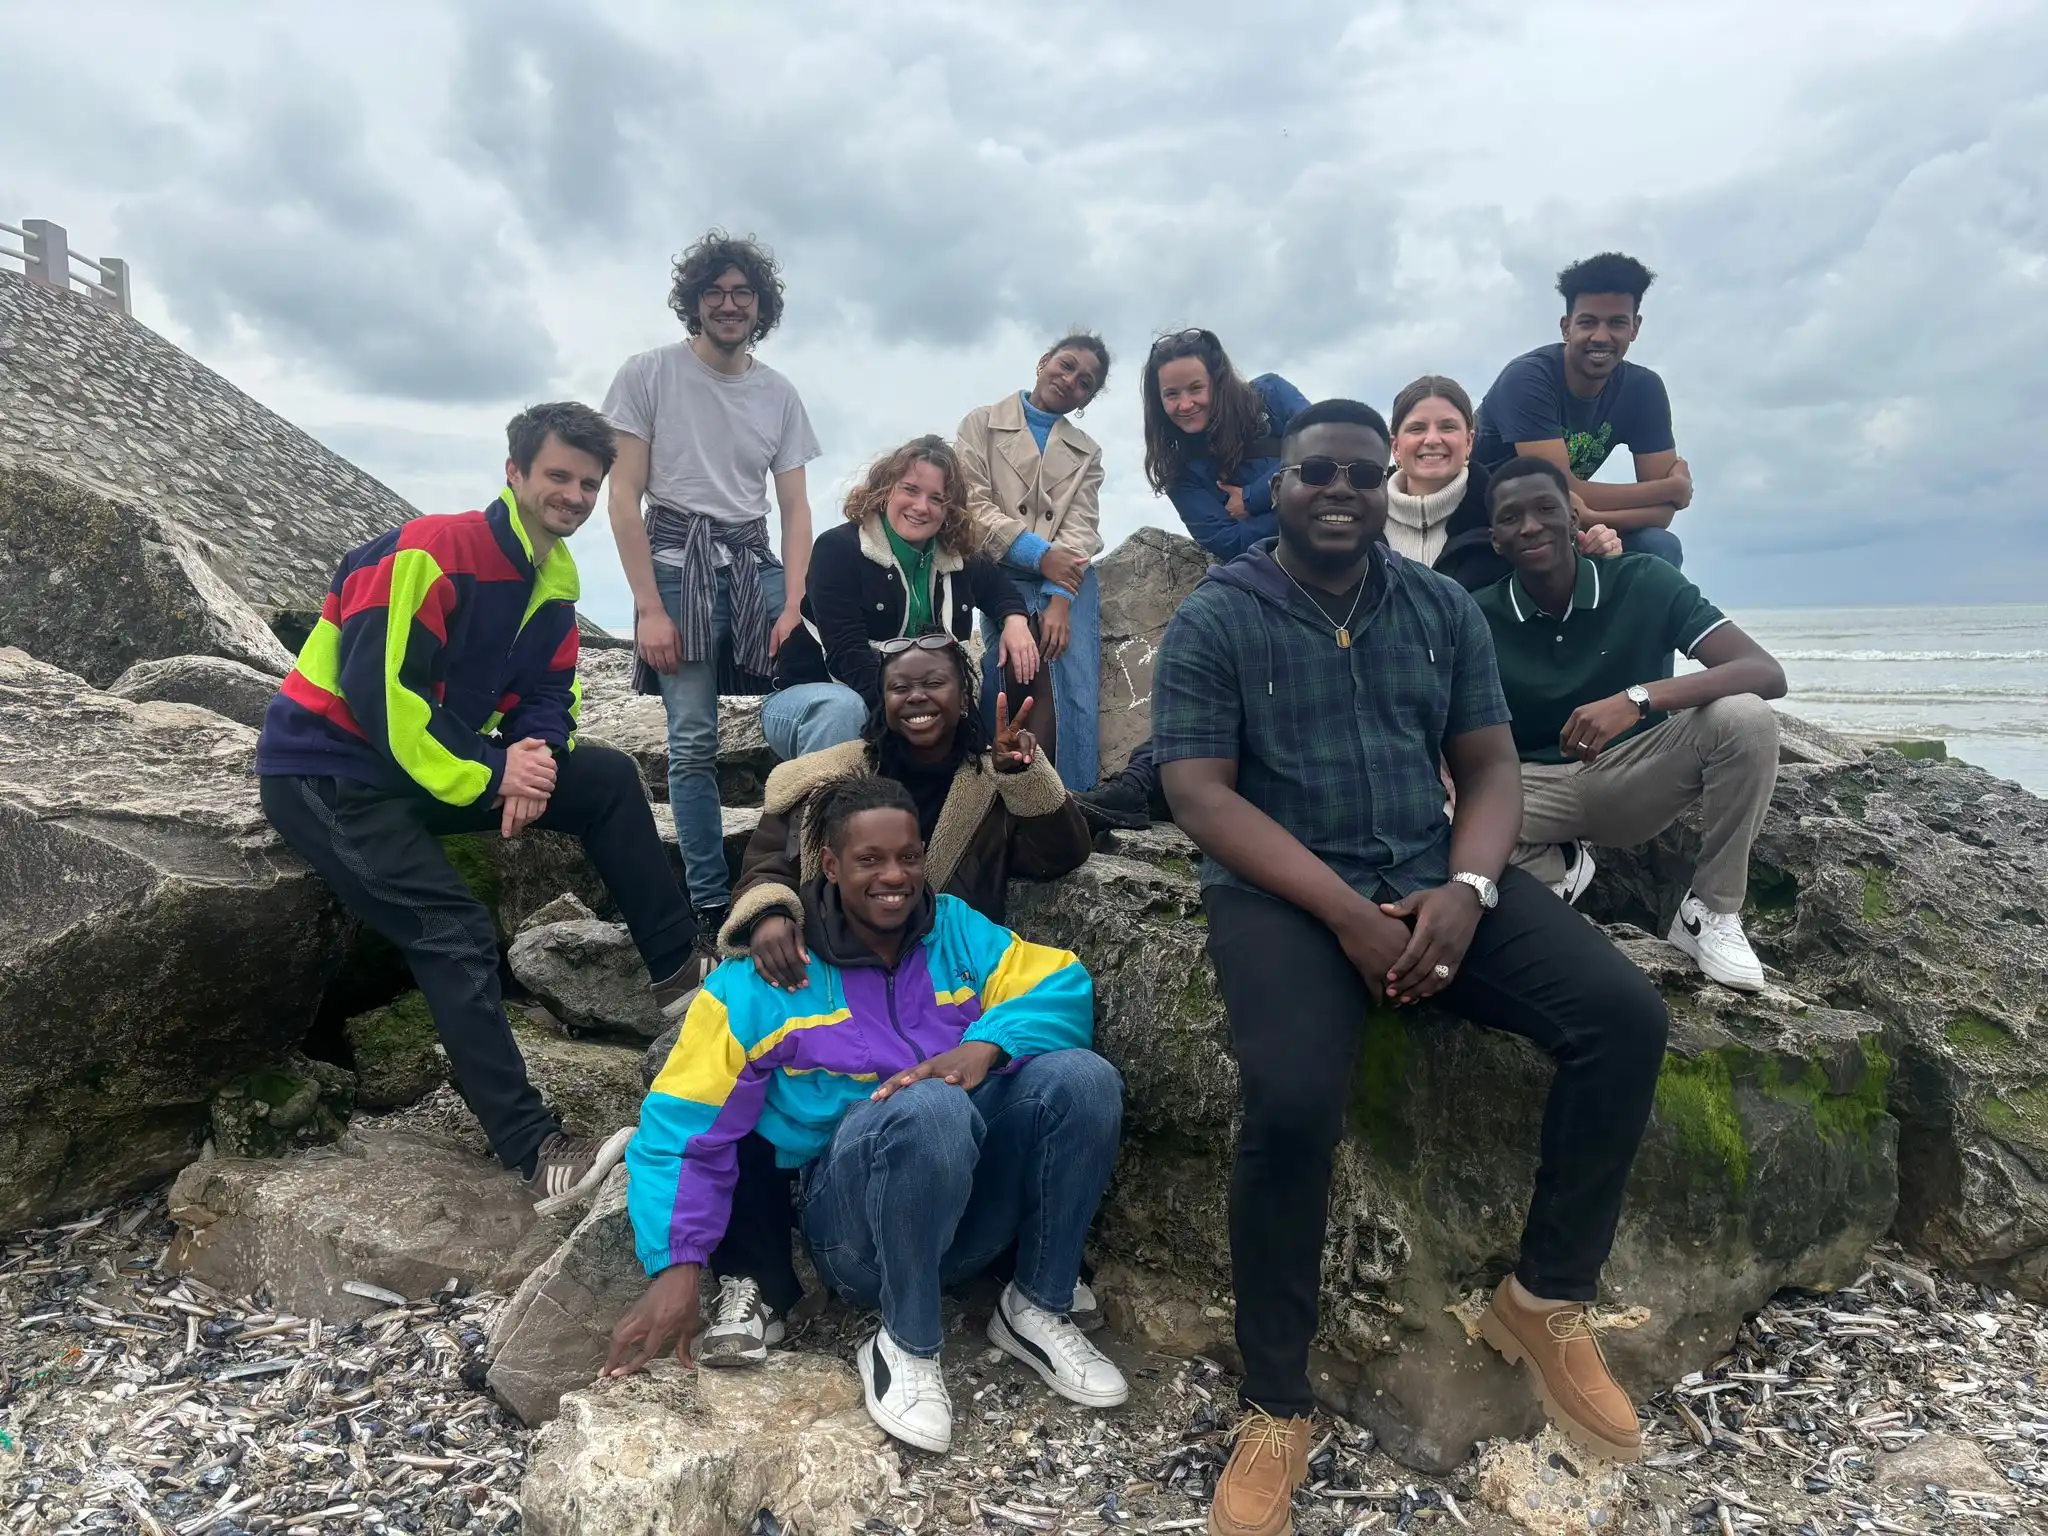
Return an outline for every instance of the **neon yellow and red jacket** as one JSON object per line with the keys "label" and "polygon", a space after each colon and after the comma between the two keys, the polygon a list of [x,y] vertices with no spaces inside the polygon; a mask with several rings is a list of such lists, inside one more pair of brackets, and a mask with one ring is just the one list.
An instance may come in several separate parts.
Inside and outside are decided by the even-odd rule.
{"label": "neon yellow and red jacket", "polygon": [[331,775],[398,790],[416,786],[442,802],[459,806],[492,800],[502,779],[506,750],[491,739],[540,738],[559,750],[572,750],[581,694],[576,672],[578,575],[568,549],[558,542],[539,569],[508,488],[484,511],[420,517],[345,554],[323,604],[322,614],[265,715],[255,763],[259,775]]}

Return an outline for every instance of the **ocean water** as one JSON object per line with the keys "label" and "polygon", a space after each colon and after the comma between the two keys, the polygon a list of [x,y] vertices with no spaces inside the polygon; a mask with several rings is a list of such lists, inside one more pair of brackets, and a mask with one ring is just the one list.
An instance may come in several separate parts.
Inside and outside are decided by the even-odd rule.
{"label": "ocean water", "polygon": [[1943,739],[1951,754],[2048,797],[2048,605],[1997,605],[1962,607],[1776,609],[1732,611],[1730,616],[1782,661],[1791,686],[1781,707],[1819,725],[1845,733]]}

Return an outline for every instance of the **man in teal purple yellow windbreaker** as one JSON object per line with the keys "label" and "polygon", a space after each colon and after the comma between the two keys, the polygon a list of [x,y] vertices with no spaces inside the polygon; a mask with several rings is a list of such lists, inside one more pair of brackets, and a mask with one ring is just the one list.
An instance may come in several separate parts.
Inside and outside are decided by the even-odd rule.
{"label": "man in teal purple yellow windbreaker", "polygon": [[265,815],[327,882],[345,907],[401,949],[428,1004],[456,1083],[502,1161],[525,1177],[540,1212],[550,1214],[586,1195],[622,1157],[631,1128],[599,1127],[597,1136],[568,1135],[529,1081],[501,1003],[494,919],[452,866],[439,838],[494,829],[508,839],[530,825],[578,836],[621,911],[662,1001],[678,999],[698,977],[691,954],[697,926],[663,852],[635,764],[618,751],[576,741],[579,576],[564,541],[587,520],[616,450],[612,428],[590,407],[568,402],[533,406],[508,424],[507,486],[484,511],[419,517],[345,554],[328,590],[321,616],[266,713],[255,760]]}
{"label": "man in teal purple yellow windbreaker", "polygon": [[605,1374],[632,1372],[674,1344],[683,1355],[700,1322],[701,1272],[728,1224],[739,1140],[756,1129],[800,1175],[800,1224],[821,1277],[848,1302],[881,1310],[881,1327],[857,1352],[868,1412],[892,1436],[930,1452],[950,1447],[951,1407],[940,1368],[942,1287],[979,1272],[1014,1244],[1017,1267],[989,1322],[989,1339],[1073,1402],[1105,1408],[1126,1400],[1125,1380],[1064,1314],[1078,1277],[1084,1239],[1112,1170],[1121,1124],[1121,1080],[1092,1050],[1093,983],[1074,954],[1030,943],[927,885],[915,804],[901,783],[868,775],[829,788],[807,823],[823,872],[802,891],[807,975],[794,991],[766,982],[749,960],[726,961],[703,986],[643,1107],[639,1131],[627,1152],[630,1212],[639,1257],[654,1284],[615,1328]]}

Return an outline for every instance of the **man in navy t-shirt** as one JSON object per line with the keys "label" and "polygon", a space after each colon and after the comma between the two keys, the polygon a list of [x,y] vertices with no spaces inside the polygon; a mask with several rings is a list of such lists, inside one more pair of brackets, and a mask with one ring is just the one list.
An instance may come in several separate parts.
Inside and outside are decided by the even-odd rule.
{"label": "man in navy t-shirt", "polygon": [[[1559,274],[1557,286],[1567,306],[1560,327],[1563,340],[1518,356],[1502,370],[1480,404],[1474,459],[1490,472],[1520,454],[1546,459],[1567,472],[1584,521],[1605,523],[1620,532],[1625,552],[1655,554],[1677,567],[1683,548],[1668,526],[1692,498],[1692,482],[1687,464],[1676,454],[1669,404],[1663,381],[1654,371],[1624,360],[1641,327],[1640,303],[1655,274],[1634,258],[1609,251],[1574,264]],[[1598,483],[1591,480],[1617,446],[1626,445],[1633,455],[1634,484]]]}

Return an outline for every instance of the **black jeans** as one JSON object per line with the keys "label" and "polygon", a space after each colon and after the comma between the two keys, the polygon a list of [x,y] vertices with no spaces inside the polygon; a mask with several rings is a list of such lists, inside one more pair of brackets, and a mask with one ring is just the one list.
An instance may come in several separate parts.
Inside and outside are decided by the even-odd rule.
{"label": "black jeans", "polygon": [[[1237,1338],[1246,1368],[1242,1399],[1279,1416],[1305,1416],[1313,1407],[1306,1357],[1314,1335],[1334,1147],[1342,1133],[1369,992],[1330,930],[1300,908],[1262,894],[1216,885],[1205,890],[1210,952],[1226,1004],[1242,1083],[1243,1118],[1229,1195]],[[1481,917],[1472,945],[1440,1000],[1470,1021],[1526,1036],[1558,1062],[1541,1134],[1540,1163],[1516,1273],[1531,1292],[1555,1300],[1591,1300],[1613,1239],[1627,1178],[1649,1114],[1668,1029],[1668,1010],[1650,982],[1603,934],[1525,872],[1510,867],[1499,880],[1499,906]]]}
{"label": "black jeans", "polygon": [[723,1237],[711,1256],[710,1267],[715,1275],[752,1277],[759,1285],[765,1302],[784,1317],[803,1294],[793,1264],[794,1209],[791,1196],[796,1172],[778,1167],[774,1145],[757,1132],[750,1132],[736,1144],[736,1177],[729,1220]]}
{"label": "black jeans", "polygon": [[[493,919],[448,860],[437,838],[459,833],[498,832],[500,812],[486,805],[450,807],[421,792],[397,793],[334,777],[279,775],[261,779],[261,804],[274,827],[324,878],[346,908],[401,949],[426,1000],[458,1087],[507,1167],[522,1168],[560,1124],[531,1085],[502,1007]],[[557,756],[557,782],[546,811],[533,826],[579,837],[624,917],[651,977],[666,978],[683,965],[693,947],[697,926],[661,846],[637,769],[624,754],[593,743]]]}

